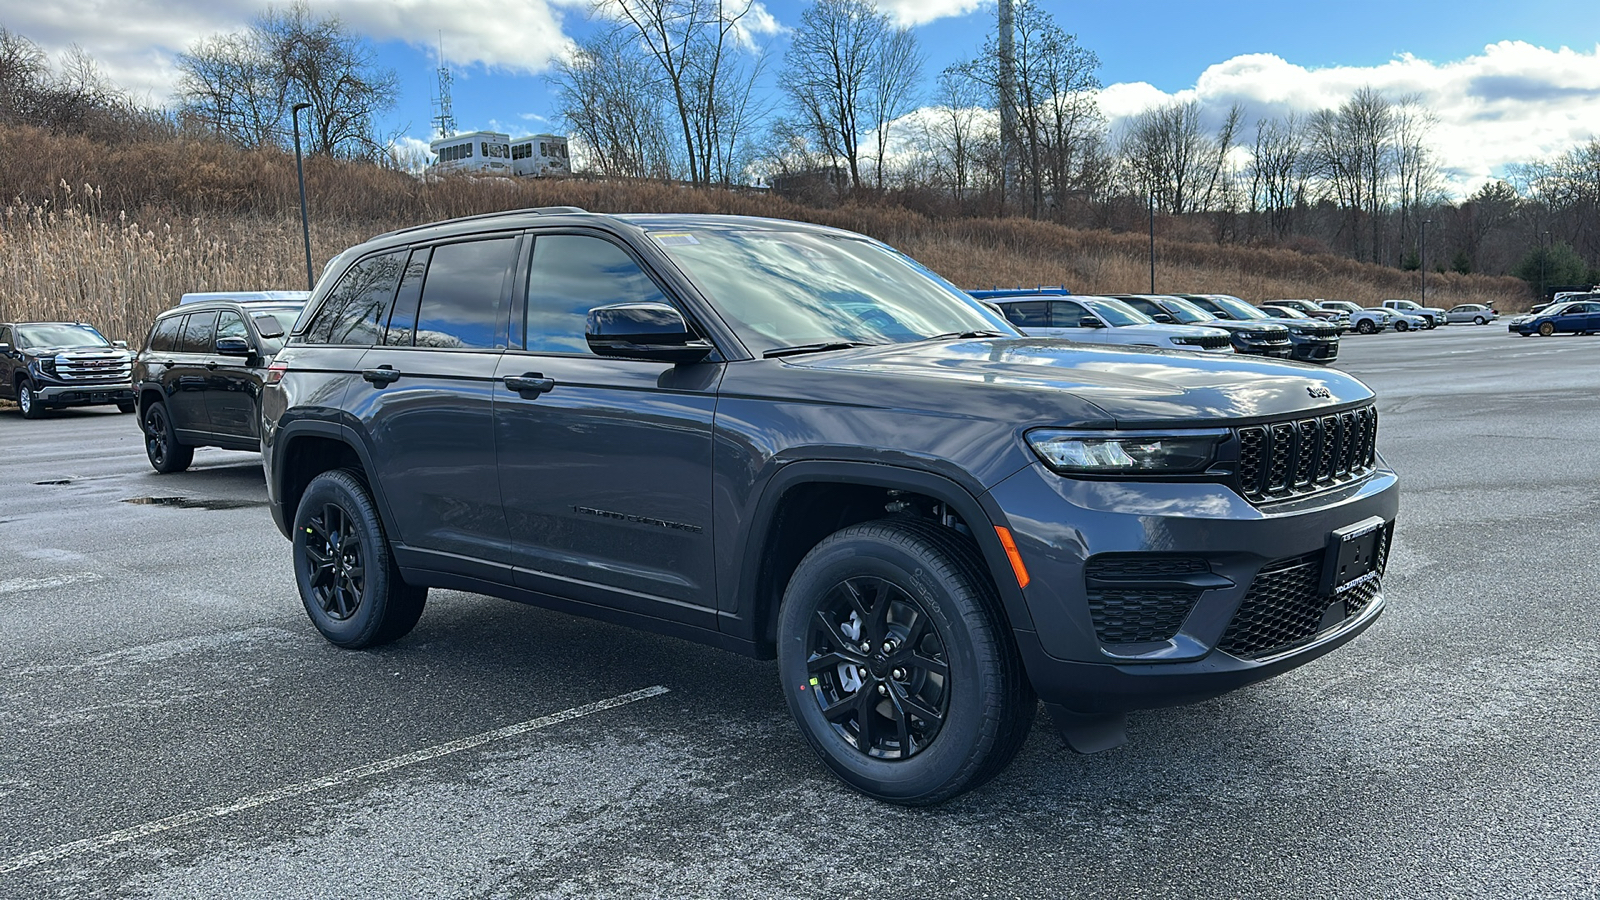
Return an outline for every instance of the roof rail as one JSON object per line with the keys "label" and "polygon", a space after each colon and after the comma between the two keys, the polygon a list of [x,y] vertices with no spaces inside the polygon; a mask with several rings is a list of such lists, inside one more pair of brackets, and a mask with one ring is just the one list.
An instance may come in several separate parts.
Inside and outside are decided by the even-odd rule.
{"label": "roof rail", "polygon": [[383,238],[447,224],[521,215],[543,215],[586,214],[587,210],[571,206],[549,206],[551,207],[526,208],[485,213],[411,226],[380,234],[376,238]]}

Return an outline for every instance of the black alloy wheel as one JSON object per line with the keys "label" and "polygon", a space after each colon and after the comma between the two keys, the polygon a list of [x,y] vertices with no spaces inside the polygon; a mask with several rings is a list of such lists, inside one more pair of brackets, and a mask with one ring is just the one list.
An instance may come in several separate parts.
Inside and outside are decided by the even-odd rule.
{"label": "black alloy wheel", "polygon": [[972,540],[954,529],[913,517],[897,516],[846,527],[824,539],[802,559],[785,590],[778,622],[779,671],[784,695],[804,737],[825,765],[849,785],[874,798],[904,805],[930,805],[981,785],[1005,768],[1024,742],[1036,710],[1037,698],[1026,678],[993,581]]}
{"label": "black alloy wheel", "polygon": [[360,537],[348,514],[337,503],[328,502],[310,516],[306,529],[305,553],[311,564],[311,597],[325,615],[336,621],[347,621],[359,608],[366,581]]}
{"label": "black alloy wheel", "polygon": [[157,473],[168,474],[184,471],[193,461],[194,447],[179,442],[164,401],[150,402],[145,410],[141,422],[145,435],[145,442],[148,460]]}
{"label": "black alloy wheel", "polygon": [[20,412],[25,419],[36,419],[42,417],[44,410],[43,404],[39,401],[30,380],[24,378],[18,382],[16,392],[17,400]]}
{"label": "black alloy wheel", "polygon": [[945,647],[922,605],[897,584],[877,576],[862,576],[838,582],[822,599],[806,639],[807,670],[817,683],[809,685],[835,733],[859,752],[878,759],[907,759],[925,748],[934,740],[948,713],[950,667]]}
{"label": "black alloy wheel", "polygon": [[293,560],[298,590],[310,620],[330,643],[347,648],[364,648],[392,642],[412,631],[425,607],[427,588],[407,585],[396,566],[374,502],[360,478],[348,470],[322,472],[310,482],[295,512],[293,532]]}

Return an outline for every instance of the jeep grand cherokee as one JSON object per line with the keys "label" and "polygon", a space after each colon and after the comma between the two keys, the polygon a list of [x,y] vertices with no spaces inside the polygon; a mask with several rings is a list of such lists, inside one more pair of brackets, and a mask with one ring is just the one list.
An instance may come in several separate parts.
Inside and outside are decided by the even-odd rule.
{"label": "jeep grand cherokee", "polygon": [[475,591],[660,632],[777,661],[782,690],[804,737],[838,777],[871,796],[906,804],[934,803],[992,778],[1021,747],[1041,698],[1069,744],[1087,752],[1121,743],[1125,711],[1198,701],[1286,671],[1332,650],[1370,626],[1384,605],[1381,582],[1398,505],[1398,478],[1377,456],[1373,392],[1344,373],[1258,359],[1076,344],[1024,337],[991,311],[894,249],[856,234],[788,221],[695,215],[599,215],[555,207],[467,218],[381,235],[336,257],[267,377],[262,445],[273,516],[292,546],[298,590],[312,623],[334,644],[361,648],[400,638],[417,624],[429,587]]}

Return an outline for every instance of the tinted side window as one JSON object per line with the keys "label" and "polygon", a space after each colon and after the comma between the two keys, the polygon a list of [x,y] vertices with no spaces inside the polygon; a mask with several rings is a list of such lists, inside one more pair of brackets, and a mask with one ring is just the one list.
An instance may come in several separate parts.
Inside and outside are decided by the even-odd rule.
{"label": "tinted side window", "polygon": [[589,354],[584,330],[588,311],[597,306],[628,302],[668,302],[652,280],[622,248],[603,239],[580,235],[549,235],[536,238],[530,269],[526,311],[526,350],[537,352]]}
{"label": "tinted side window", "polygon": [[185,317],[179,316],[170,316],[156,322],[153,326],[147,341],[147,349],[166,352],[175,351],[180,329]]}
{"label": "tinted side window", "polygon": [[9,344],[13,343],[12,339],[11,328],[8,326],[0,326],[0,343]]}
{"label": "tinted side window", "polygon": [[210,353],[214,350],[215,328],[217,316],[216,312],[192,314],[186,317],[186,322],[177,351],[187,353]]}
{"label": "tinted side window", "polygon": [[1006,304],[1002,308],[1008,321],[1021,327],[1047,327],[1050,323],[1048,311],[1048,304],[1044,302],[1022,302]]}
{"label": "tinted side window", "polygon": [[1051,304],[1052,324],[1056,327],[1081,327],[1080,323],[1082,319],[1091,314],[1082,306],[1076,303],[1064,301],[1057,301]]}
{"label": "tinted side window", "polygon": [[413,252],[405,268],[386,333],[384,344],[392,346],[412,346],[419,301],[432,248],[424,248]]}
{"label": "tinted side window", "polygon": [[231,311],[223,311],[220,315],[217,325],[216,338],[233,337],[249,339],[249,335],[246,325],[239,315]]}
{"label": "tinted side window", "polygon": [[303,335],[304,343],[367,346],[379,343],[406,256],[406,251],[401,250],[360,260],[351,267],[325,299]]}
{"label": "tinted side window", "polygon": [[517,242],[514,236],[442,245],[434,248],[428,266],[417,318],[415,345],[442,348],[488,349],[504,345],[502,315],[505,281],[514,261]]}

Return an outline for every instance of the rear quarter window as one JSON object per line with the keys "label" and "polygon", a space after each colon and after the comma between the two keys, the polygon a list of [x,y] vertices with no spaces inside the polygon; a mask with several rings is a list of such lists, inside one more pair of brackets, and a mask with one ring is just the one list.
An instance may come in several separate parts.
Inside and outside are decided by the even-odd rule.
{"label": "rear quarter window", "polygon": [[399,282],[407,251],[401,250],[367,257],[356,262],[345,273],[317,310],[301,337],[302,343],[318,344],[368,346],[382,342],[382,334]]}

